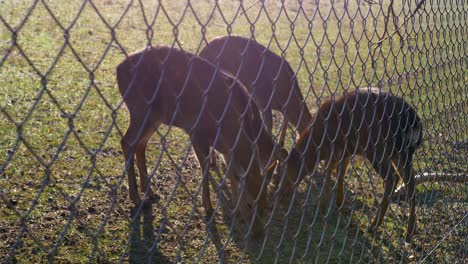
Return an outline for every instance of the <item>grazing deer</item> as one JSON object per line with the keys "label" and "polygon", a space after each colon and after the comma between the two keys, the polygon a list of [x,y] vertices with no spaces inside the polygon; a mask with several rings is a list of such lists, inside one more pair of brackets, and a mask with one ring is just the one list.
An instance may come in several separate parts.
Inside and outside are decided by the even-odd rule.
{"label": "grazing deer", "polygon": [[247,88],[262,112],[265,125],[271,132],[273,126],[272,115],[272,109],[282,112],[284,119],[280,130],[279,145],[283,147],[288,121],[300,131],[304,130],[310,122],[311,118],[311,114],[305,103],[294,72],[285,58],[280,57],[252,39],[245,38],[237,36],[225,36],[213,40],[201,51],[200,56],[217,65],[225,72],[237,78]]}
{"label": "grazing deer", "polygon": [[381,92],[376,88],[360,88],[334,100],[330,99],[322,103],[308,127],[302,134],[289,154],[287,161],[285,180],[280,188],[283,197],[293,192],[295,187],[306,174],[314,172],[320,161],[325,161],[325,180],[320,202],[320,206],[323,212],[328,202],[329,191],[326,187],[330,185],[330,176],[333,170],[337,169],[337,187],[336,206],[341,207],[344,200],[344,177],[349,160],[353,155],[361,155],[367,159],[382,178],[384,182],[384,191],[379,210],[368,231],[375,231],[382,221],[388,206],[390,198],[401,177],[405,183],[410,201],[410,216],[408,222],[406,239],[408,243],[416,227],[415,210],[415,190],[413,168],[413,155],[422,142],[422,123],[415,110],[401,98],[390,94]]}
{"label": "grazing deer", "polygon": [[[169,47],[149,47],[131,55],[117,66],[117,77],[119,89],[130,114],[130,123],[121,143],[126,162],[130,198],[135,205],[141,203],[137,187],[133,156],[135,152],[137,165],[140,175],[141,192],[147,192],[149,197],[154,198],[154,192],[146,185],[149,181],[146,164],[145,153],[148,141],[161,124],[182,129],[190,136],[192,145],[202,170],[202,203],[205,209],[207,219],[211,218],[214,211],[211,204],[209,189],[209,167],[210,147],[222,153],[227,164],[227,175],[231,182],[231,187],[237,195],[240,191],[238,203],[240,214],[249,225],[254,217],[257,226],[255,207],[262,213],[266,206],[266,175],[260,164],[259,158],[267,159],[267,150],[271,154],[274,148],[274,143],[270,134],[263,128],[260,112],[254,103],[249,100],[249,95],[243,86],[233,78],[220,72],[209,62],[192,54]],[[255,143],[262,145],[262,153],[259,153]]]}

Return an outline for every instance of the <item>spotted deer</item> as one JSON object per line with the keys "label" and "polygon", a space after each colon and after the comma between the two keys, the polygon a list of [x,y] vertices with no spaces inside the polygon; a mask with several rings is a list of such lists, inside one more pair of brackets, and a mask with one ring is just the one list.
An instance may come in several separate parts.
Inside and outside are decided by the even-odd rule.
{"label": "spotted deer", "polygon": [[300,131],[305,130],[311,119],[311,114],[305,102],[296,78],[294,72],[285,58],[279,56],[274,53],[254,40],[237,36],[227,36],[217,38],[208,43],[206,47],[201,51],[200,56],[220,67],[222,71],[236,77],[248,90],[261,110],[266,127],[271,131],[273,126],[272,115],[272,110],[280,111],[283,115],[284,119],[280,128],[279,145],[283,147],[288,122]]}
{"label": "spotted deer", "polygon": [[369,87],[346,93],[342,96],[324,101],[314,115],[307,129],[303,131],[287,158],[286,162],[287,166],[283,184],[280,188],[283,197],[290,195],[306,174],[313,173],[320,162],[325,160],[325,180],[320,201],[320,208],[324,211],[328,203],[329,195],[330,175],[336,169],[337,187],[336,206],[341,207],[344,201],[344,177],[350,158],[356,155],[364,156],[384,181],[384,191],[378,212],[369,227],[369,231],[375,231],[381,224],[388,206],[391,196],[401,177],[408,191],[407,198],[410,202],[410,215],[407,228],[406,241],[409,242],[416,227],[415,204],[415,187],[413,167],[413,155],[422,142],[422,123],[415,110],[401,98],[388,93],[381,92],[376,88]]}
{"label": "spotted deer", "polygon": [[[212,148],[221,153],[227,164],[227,176],[231,182],[231,188],[236,194],[240,214],[247,223],[252,223],[256,226],[260,223],[258,215],[263,213],[266,207],[266,173],[261,166],[260,158],[268,159],[274,148],[273,138],[263,127],[260,113],[256,105],[250,101],[248,93],[240,82],[229,76],[220,72],[209,62],[192,54],[174,48],[162,47],[150,47],[130,55],[117,66],[117,77],[119,90],[130,114],[130,124],[121,141],[128,176],[129,196],[135,205],[141,202],[137,186],[134,165],[134,153],[139,172],[141,192],[146,192],[150,198],[156,198],[149,184],[145,154],[148,141],[161,124],[182,129],[189,135],[194,150],[202,170],[202,202],[208,220],[214,213],[210,198],[209,181],[210,174],[208,165]],[[257,144],[262,144],[262,153],[258,152]]]}

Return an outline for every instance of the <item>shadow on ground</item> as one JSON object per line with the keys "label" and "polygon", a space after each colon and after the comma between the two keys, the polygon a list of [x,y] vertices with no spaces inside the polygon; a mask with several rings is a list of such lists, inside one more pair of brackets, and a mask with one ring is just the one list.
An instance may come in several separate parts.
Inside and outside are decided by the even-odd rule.
{"label": "shadow on ground", "polygon": [[130,230],[129,235],[130,246],[129,253],[129,263],[173,263],[158,250],[158,241],[155,237],[155,234],[153,226],[153,209],[151,203],[144,203],[140,208],[136,207],[131,209],[130,218],[132,219],[129,230]]}

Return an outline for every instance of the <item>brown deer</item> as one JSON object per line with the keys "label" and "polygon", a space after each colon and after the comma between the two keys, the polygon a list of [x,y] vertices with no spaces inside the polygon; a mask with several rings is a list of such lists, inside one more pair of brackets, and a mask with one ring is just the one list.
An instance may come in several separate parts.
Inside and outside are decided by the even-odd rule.
{"label": "brown deer", "polygon": [[280,186],[280,192],[283,198],[291,194],[306,174],[314,172],[320,161],[325,161],[325,180],[320,201],[320,207],[324,212],[329,197],[330,175],[336,168],[337,172],[337,187],[336,206],[341,207],[344,201],[344,177],[349,160],[353,155],[361,155],[367,159],[382,178],[384,182],[384,191],[379,210],[368,231],[375,231],[382,221],[388,206],[391,196],[401,176],[406,186],[410,203],[410,216],[408,222],[406,239],[408,243],[416,227],[415,206],[415,190],[413,168],[413,155],[422,142],[422,123],[415,110],[401,98],[369,87],[347,93],[343,96],[323,102],[313,117],[309,127],[303,132],[288,156],[285,178]]}
{"label": "brown deer", "polygon": [[[171,47],[149,47],[127,57],[117,68],[117,77],[119,89],[130,114],[130,123],[121,143],[126,162],[130,198],[136,206],[141,202],[137,187],[133,154],[136,153],[136,161],[140,176],[140,187],[142,192],[146,192],[151,199],[156,197],[148,185],[149,181],[146,164],[145,153],[148,141],[161,124],[182,129],[188,134],[202,170],[202,203],[205,209],[207,219],[211,218],[214,212],[210,199],[209,188],[210,173],[209,169],[210,147],[220,152],[227,163],[227,176],[231,182],[231,187],[239,200],[237,201],[242,218],[249,224],[255,216],[254,225],[258,224],[258,215],[263,213],[266,206],[266,176],[259,159],[268,159],[274,148],[274,143],[270,134],[263,128],[260,112],[254,103],[249,100],[249,95],[241,83],[217,70],[211,63],[192,54]],[[262,145],[262,153],[259,153],[255,143]]]}
{"label": "brown deer", "polygon": [[311,116],[303,97],[294,72],[285,58],[279,56],[274,53],[254,40],[237,36],[226,36],[217,38],[207,44],[207,46],[201,51],[200,56],[217,65],[225,72],[237,78],[247,88],[262,112],[265,125],[271,132],[273,126],[272,115],[272,109],[279,111],[283,114],[284,119],[280,130],[279,145],[283,147],[288,121],[300,131],[304,130],[310,122]]}

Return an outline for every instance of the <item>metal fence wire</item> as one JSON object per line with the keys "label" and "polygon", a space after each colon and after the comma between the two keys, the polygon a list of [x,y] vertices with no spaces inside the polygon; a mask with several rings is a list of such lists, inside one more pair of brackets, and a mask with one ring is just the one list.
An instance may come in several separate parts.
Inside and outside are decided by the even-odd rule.
{"label": "metal fence wire", "polygon": [[279,263],[397,262],[468,263],[468,191],[467,187],[468,149],[468,23],[468,4],[458,0],[367,0],[297,1],[253,0],[247,1],[65,0],[1,0],[0,11],[0,260],[5,263],[105,263],[242,262]]}

